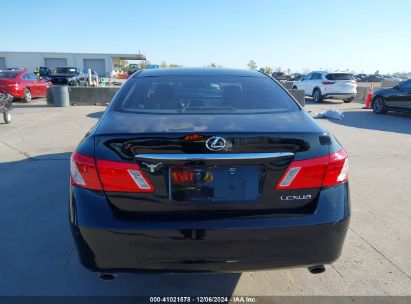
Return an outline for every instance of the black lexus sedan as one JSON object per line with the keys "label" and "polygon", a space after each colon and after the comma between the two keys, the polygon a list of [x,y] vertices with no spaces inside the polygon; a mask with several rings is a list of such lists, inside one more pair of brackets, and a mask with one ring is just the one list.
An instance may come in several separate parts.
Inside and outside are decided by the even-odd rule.
{"label": "black lexus sedan", "polygon": [[407,80],[397,85],[392,88],[381,89],[374,92],[372,96],[372,104],[371,104],[373,111],[377,114],[384,114],[390,111],[411,112],[411,80]]}
{"label": "black lexus sedan", "polygon": [[254,71],[208,68],[172,68],[140,71],[129,78],[116,95],[101,119],[79,144],[71,158],[70,223],[82,264],[90,270],[106,274],[137,271],[186,272],[236,272],[284,267],[307,267],[314,273],[324,271],[324,264],[330,264],[340,256],[349,222],[348,162],[346,153],[336,139],[310,117],[278,82],[266,74]]}

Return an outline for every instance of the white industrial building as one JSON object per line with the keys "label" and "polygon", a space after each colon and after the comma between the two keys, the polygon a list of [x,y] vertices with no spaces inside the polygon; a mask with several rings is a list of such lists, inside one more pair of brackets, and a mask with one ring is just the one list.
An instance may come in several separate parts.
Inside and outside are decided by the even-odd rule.
{"label": "white industrial building", "polygon": [[53,68],[59,66],[71,66],[86,70],[90,68],[96,71],[101,76],[108,76],[113,70],[117,70],[120,64],[120,60],[146,60],[145,56],[142,54],[113,54],[79,53],[64,53],[42,52],[6,52],[0,51],[0,69],[13,68],[27,68],[32,71],[35,67],[45,66],[49,68]]}

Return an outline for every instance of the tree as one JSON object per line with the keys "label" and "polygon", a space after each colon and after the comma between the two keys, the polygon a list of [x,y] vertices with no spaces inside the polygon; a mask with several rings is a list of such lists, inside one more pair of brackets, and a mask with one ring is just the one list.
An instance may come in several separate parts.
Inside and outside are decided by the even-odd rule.
{"label": "tree", "polygon": [[169,64],[168,67],[173,67],[171,68],[175,67],[174,68],[178,67],[182,67],[184,65],[178,64]]}
{"label": "tree", "polygon": [[167,66],[167,65],[166,61],[162,60],[160,64],[161,69],[162,68],[166,68]]}
{"label": "tree", "polygon": [[274,70],[270,67],[268,66],[264,66],[266,67],[263,69],[265,69],[265,73],[271,75],[273,71]]}
{"label": "tree", "polygon": [[251,70],[255,70],[257,69],[257,65],[255,61],[254,60],[250,60],[247,65],[247,67]]}
{"label": "tree", "polygon": [[150,63],[150,61],[146,60],[142,60],[140,63],[141,70],[142,69],[147,69],[147,67]]}
{"label": "tree", "polygon": [[222,66],[213,62],[212,62],[208,65],[206,66],[209,67],[213,67],[217,68],[218,66],[218,68],[222,67]]}
{"label": "tree", "polygon": [[276,67],[274,68],[275,72],[281,72],[282,70],[282,68],[280,67]]}

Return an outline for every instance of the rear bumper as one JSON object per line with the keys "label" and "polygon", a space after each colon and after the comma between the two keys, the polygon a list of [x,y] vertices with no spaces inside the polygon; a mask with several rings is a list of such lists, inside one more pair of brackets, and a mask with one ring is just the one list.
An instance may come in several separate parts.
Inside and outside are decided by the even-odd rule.
{"label": "rear bumper", "polygon": [[196,221],[133,221],[121,220],[114,217],[104,195],[91,191],[73,187],[70,209],[71,227],[82,264],[91,271],[110,272],[148,271],[175,272],[209,271],[213,272],[224,271],[232,272],[287,267],[304,267],[331,263],[340,256],[349,222],[349,207],[348,184],[322,190],[318,200],[317,209],[313,214],[296,216],[272,215],[254,217]]}
{"label": "rear bumper", "polygon": [[323,93],[323,98],[341,99],[354,98],[356,97],[356,93],[325,93],[324,95]]}
{"label": "rear bumper", "polygon": [[16,87],[12,86],[11,87],[5,86],[0,86],[0,92],[11,95],[16,98],[24,98],[25,88],[24,88],[20,86]]}

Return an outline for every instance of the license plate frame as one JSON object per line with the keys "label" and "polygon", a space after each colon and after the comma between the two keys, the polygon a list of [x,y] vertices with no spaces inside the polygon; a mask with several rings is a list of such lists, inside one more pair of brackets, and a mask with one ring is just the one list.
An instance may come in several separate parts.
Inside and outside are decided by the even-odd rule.
{"label": "license plate frame", "polygon": [[[261,197],[261,182],[263,167],[256,165],[247,165],[235,166],[220,165],[216,166],[201,166],[179,167],[169,167],[169,199],[174,202],[184,202],[201,204],[220,203],[250,203],[258,201]],[[176,172],[181,173],[179,176]]]}

